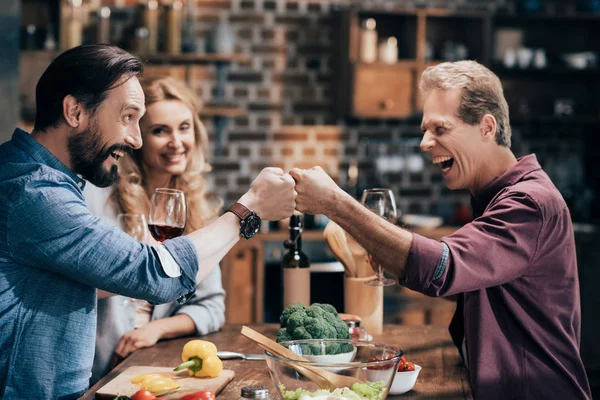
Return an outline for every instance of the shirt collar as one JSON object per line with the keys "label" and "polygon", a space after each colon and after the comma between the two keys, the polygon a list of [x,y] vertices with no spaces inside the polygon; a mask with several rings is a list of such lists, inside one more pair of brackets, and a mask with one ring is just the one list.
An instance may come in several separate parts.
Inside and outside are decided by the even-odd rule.
{"label": "shirt collar", "polygon": [[475,196],[471,198],[471,203],[475,217],[482,215],[486,207],[499,192],[506,187],[511,186],[521,180],[526,175],[534,171],[542,169],[534,153],[517,159],[517,163],[491,182]]}
{"label": "shirt collar", "polygon": [[86,181],[81,178],[74,172],[67,167],[59,160],[47,149],[41,144],[31,137],[29,133],[19,128],[16,128],[13,134],[11,142],[17,147],[29,154],[34,159],[38,162],[60,171],[66,174],[74,180],[79,188],[83,191]]}

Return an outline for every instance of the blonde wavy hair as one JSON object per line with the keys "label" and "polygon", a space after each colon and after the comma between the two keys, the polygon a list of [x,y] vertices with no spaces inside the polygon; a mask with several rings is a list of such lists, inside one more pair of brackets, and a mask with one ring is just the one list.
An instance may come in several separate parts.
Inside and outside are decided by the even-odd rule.
{"label": "blonde wavy hair", "polygon": [[500,145],[511,148],[511,129],[509,119],[509,110],[499,78],[490,70],[477,62],[469,60],[470,61],[445,62],[425,69],[422,75],[419,87],[421,92],[425,94],[435,89],[447,90],[452,89],[461,89],[460,103],[457,108],[457,116],[464,122],[470,125],[478,124],[485,114],[491,114],[496,120],[497,125],[496,142]]}
{"label": "blonde wavy hair", "polygon": [[[217,217],[221,210],[223,202],[216,194],[208,190],[206,180],[204,175],[212,170],[208,160],[208,135],[204,126],[198,116],[198,105],[194,94],[182,83],[170,77],[161,76],[145,78],[140,82],[144,92],[147,106],[157,102],[174,100],[182,102],[192,111],[195,140],[195,145],[184,173],[180,175],[174,175],[169,182],[169,188],[181,190],[185,192],[188,214],[184,233],[189,233],[201,228]],[[133,156],[121,158],[119,166],[120,177],[113,189],[110,196],[119,213],[131,213],[148,215],[150,200],[147,195],[145,177],[148,173],[142,162],[142,149],[134,150]]]}

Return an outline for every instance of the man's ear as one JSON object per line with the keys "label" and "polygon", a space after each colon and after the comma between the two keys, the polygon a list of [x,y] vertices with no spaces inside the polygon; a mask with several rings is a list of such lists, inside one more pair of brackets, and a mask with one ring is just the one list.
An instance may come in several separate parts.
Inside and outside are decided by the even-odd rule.
{"label": "man's ear", "polygon": [[83,117],[85,112],[82,105],[76,98],[71,95],[67,95],[63,100],[62,106],[63,110],[63,116],[66,122],[70,127],[75,128],[79,127],[82,122]]}
{"label": "man's ear", "polygon": [[483,141],[487,141],[490,140],[494,140],[497,132],[497,125],[495,117],[490,114],[486,114],[481,118],[480,125],[479,123]]}

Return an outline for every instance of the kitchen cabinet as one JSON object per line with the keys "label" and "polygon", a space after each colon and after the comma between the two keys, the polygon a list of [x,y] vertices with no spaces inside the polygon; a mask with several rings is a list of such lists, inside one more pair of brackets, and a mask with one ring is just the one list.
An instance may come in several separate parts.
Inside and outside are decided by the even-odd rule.
{"label": "kitchen cabinet", "polygon": [[[458,57],[458,46],[468,50],[468,57],[487,64],[489,56],[490,17],[488,13],[470,12],[456,12],[440,9],[418,9],[412,10],[387,8],[364,8],[350,7],[337,10],[333,13],[334,39],[336,50],[333,58],[336,81],[334,82],[336,99],[334,111],[338,118],[370,118],[405,119],[421,110],[423,101],[418,91],[418,80],[425,67],[439,63],[444,54],[449,57]],[[389,64],[381,61],[367,62],[361,57],[361,28],[369,18],[376,21],[376,29],[379,42],[393,36],[397,41],[397,62]]]}
{"label": "kitchen cabinet", "polygon": [[[333,12],[334,49],[333,59],[335,99],[333,103],[336,116],[341,119],[405,119],[422,111],[423,100],[418,90],[420,76],[426,67],[445,61],[475,60],[491,68],[501,79],[511,114],[517,124],[527,123],[530,119],[566,116],[577,122],[582,118],[592,119],[597,123],[600,117],[600,85],[597,78],[600,74],[600,43],[594,34],[600,15],[591,13],[552,13],[527,14],[484,11],[456,11],[445,9],[406,9],[380,6],[372,7],[351,6],[339,8]],[[367,63],[361,57],[361,31],[367,19],[375,20],[377,34],[380,41],[392,36],[397,39],[398,62],[388,65],[378,60]]]}

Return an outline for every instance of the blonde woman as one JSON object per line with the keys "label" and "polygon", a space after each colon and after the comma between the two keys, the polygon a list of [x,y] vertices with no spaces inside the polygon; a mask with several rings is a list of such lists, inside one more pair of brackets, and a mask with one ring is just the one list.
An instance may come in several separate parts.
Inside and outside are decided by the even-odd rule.
{"label": "blonde woman", "polygon": [[[118,213],[148,214],[150,198],[156,188],[167,187],[184,191],[189,211],[184,233],[190,233],[202,227],[218,216],[222,203],[208,190],[204,175],[211,170],[207,160],[208,140],[206,131],[198,117],[195,95],[181,83],[170,77],[154,77],[142,81],[147,112],[140,121],[143,144],[142,148],[120,161],[120,180],[111,189],[99,189],[88,184],[84,192],[88,206],[93,213],[115,221]],[[103,377],[116,363],[138,349],[153,346],[158,340],[190,335],[203,335],[219,330],[224,323],[224,291],[222,287],[220,269],[216,267],[207,278],[198,283],[195,296],[183,306],[175,302],[154,306],[142,300],[132,300],[118,295],[98,300],[98,318],[96,350],[92,374],[92,383]]]}

